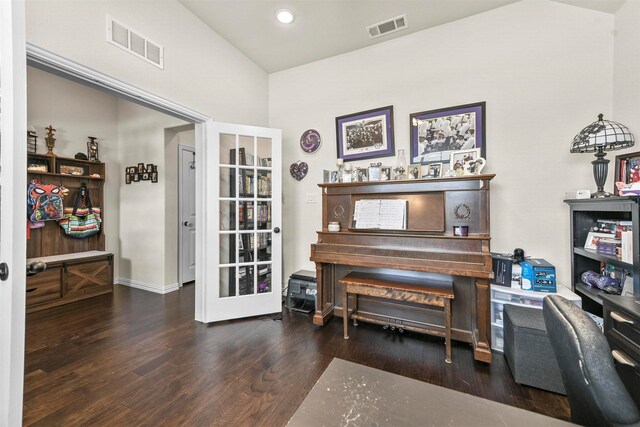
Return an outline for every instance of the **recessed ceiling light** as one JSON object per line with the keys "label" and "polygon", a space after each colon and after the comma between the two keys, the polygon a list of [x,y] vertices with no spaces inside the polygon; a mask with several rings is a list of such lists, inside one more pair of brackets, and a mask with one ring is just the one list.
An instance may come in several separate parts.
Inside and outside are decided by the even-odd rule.
{"label": "recessed ceiling light", "polygon": [[281,9],[276,12],[276,19],[281,23],[285,24],[289,24],[293,22],[295,17],[294,16],[293,12],[287,9]]}

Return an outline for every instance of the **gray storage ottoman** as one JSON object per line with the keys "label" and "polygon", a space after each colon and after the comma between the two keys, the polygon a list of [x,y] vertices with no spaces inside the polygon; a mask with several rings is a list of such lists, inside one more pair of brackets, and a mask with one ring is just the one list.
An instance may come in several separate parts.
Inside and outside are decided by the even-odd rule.
{"label": "gray storage ottoman", "polygon": [[530,386],[566,395],[559,367],[548,338],[542,310],[533,308],[510,305],[504,305],[504,354],[516,383]]}

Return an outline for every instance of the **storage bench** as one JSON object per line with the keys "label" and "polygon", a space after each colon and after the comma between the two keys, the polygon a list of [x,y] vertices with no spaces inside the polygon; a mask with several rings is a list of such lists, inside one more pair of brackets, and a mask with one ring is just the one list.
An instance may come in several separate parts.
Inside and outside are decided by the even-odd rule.
{"label": "storage bench", "polygon": [[36,261],[44,261],[48,267],[43,271],[33,276],[27,277],[26,284],[27,292],[26,297],[27,313],[33,312],[69,303],[88,298],[113,292],[113,254],[105,251],[86,251],[61,255],[33,258],[27,260],[27,265]]}
{"label": "storage bench", "polygon": [[[415,326],[407,327],[408,330],[445,337],[446,354],[445,363],[451,363],[451,301],[454,297],[453,283],[427,283],[422,279],[417,278],[373,273],[351,272],[338,281],[343,285],[343,316],[344,338],[348,340],[348,322],[350,318],[354,320],[354,325],[357,325],[357,320],[380,324],[380,321],[363,313],[358,313],[358,295],[364,295],[400,301],[404,301],[433,306],[442,307],[444,318],[444,328],[438,326],[426,325],[422,327]],[[348,313],[348,295],[352,293],[355,297],[351,318]]]}

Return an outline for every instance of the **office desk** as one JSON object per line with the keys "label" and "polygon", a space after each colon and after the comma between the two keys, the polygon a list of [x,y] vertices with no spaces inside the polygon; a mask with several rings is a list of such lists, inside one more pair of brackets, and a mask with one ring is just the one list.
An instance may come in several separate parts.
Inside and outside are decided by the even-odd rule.
{"label": "office desk", "polygon": [[568,426],[573,424],[517,408],[368,367],[334,358],[288,423],[290,427],[339,426],[499,426]]}

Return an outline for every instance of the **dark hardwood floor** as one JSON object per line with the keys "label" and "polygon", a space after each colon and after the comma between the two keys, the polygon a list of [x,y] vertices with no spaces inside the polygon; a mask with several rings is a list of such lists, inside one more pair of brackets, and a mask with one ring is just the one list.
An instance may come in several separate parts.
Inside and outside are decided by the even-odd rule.
{"label": "dark hardwood floor", "polygon": [[26,328],[24,424],[48,426],[65,425],[169,425],[284,426],[331,360],[336,357],[562,419],[568,419],[569,409],[566,397],[515,384],[502,355],[496,354],[492,365],[474,362],[470,345],[453,342],[453,364],[445,365],[443,339],[416,334],[399,335],[383,332],[379,326],[362,324],[350,330],[350,340],[343,340],[341,319],[335,319],[322,329],[312,325],[310,315],[285,312],[282,321],[258,318],[205,325],[194,322],[194,289],[192,285],[164,296],[116,285],[114,295],[103,296],[29,315]]}

